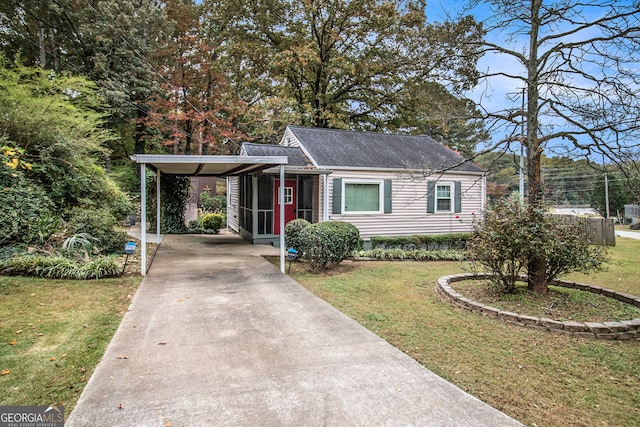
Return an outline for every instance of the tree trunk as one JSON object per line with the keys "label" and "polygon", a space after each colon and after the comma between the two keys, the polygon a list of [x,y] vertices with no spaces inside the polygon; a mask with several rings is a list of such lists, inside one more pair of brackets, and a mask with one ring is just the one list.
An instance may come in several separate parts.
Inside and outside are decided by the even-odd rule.
{"label": "tree trunk", "polygon": [[148,115],[146,106],[143,104],[139,104],[136,109],[136,119],[134,135],[134,153],[139,154],[145,154],[146,150],[146,143],[145,139],[146,133],[146,126],[145,121]]}
{"label": "tree trunk", "polygon": [[[526,138],[527,160],[527,171],[529,187],[528,202],[529,220],[532,225],[539,224],[544,211],[544,189],[541,172],[541,160],[542,151],[541,142],[538,136],[538,104],[539,98],[538,87],[536,83],[539,79],[538,73],[537,50],[538,31],[540,26],[539,13],[543,0],[532,0],[531,5],[531,13],[532,21],[531,26],[527,84],[527,109],[526,113],[527,121]],[[528,289],[535,292],[548,294],[548,285],[546,281],[546,260],[543,252],[534,249],[528,263]]]}

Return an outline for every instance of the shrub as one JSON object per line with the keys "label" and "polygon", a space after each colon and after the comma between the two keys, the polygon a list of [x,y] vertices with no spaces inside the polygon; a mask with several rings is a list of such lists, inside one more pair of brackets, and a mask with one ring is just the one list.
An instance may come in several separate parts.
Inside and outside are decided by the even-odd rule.
{"label": "shrub", "polygon": [[388,237],[386,236],[375,236],[371,238],[371,243],[372,249],[392,249],[415,250],[421,249],[428,250],[464,249],[467,241],[471,238],[471,233],[451,233],[449,234],[427,235],[397,236]]}
{"label": "shrub", "polygon": [[286,224],[285,229],[285,248],[294,248],[300,256],[302,253],[302,243],[300,235],[300,231],[311,224],[303,218],[298,218],[300,219],[295,219]]}
{"label": "shrub", "polygon": [[418,249],[414,250],[392,249],[383,249],[378,248],[367,251],[360,251],[356,254],[360,257],[381,260],[402,260],[425,261],[463,261],[467,259],[467,255],[465,251],[449,249],[443,250],[432,250]]}
{"label": "shrub", "polygon": [[202,228],[205,230],[210,230],[217,231],[224,226],[226,221],[224,215],[219,213],[210,213],[212,214],[207,214],[203,216],[202,221]]}
{"label": "shrub", "polygon": [[199,196],[200,203],[200,207],[204,212],[217,213],[226,213],[226,202],[227,204],[226,196],[218,195],[213,196],[208,192],[202,192]]}
{"label": "shrub", "polygon": [[101,252],[110,253],[122,253],[127,239],[126,233],[119,229],[119,223],[109,210],[105,209],[82,209],[74,213],[74,214],[69,220],[68,224],[73,234],[85,233],[96,239],[94,246]]}
{"label": "shrub", "polygon": [[517,202],[499,201],[494,204],[491,209],[484,213],[483,219],[474,224],[474,233],[467,246],[470,257],[477,263],[486,268],[494,275],[494,288],[503,293],[510,293],[515,291],[515,285],[518,278],[527,265],[529,257],[529,235],[528,216],[525,206]]}
{"label": "shrub", "polygon": [[87,262],[80,262],[61,256],[43,256],[24,255],[13,257],[8,259],[0,260],[0,271],[6,275],[32,276],[56,279],[69,279],[78,280],[95,279],[119,276],[122,271],[122,266],[118,261],[116,257],[100,257]]}
{"label": "shrub", "polygon": [[[166,175],[161,177],[160,183],[161,201],[161,216],[160,227],[162,232],[168,234],[179,234],[187,232],[185,216],[185,209],[189,194],[191,184],[189,177],[181,176]],[[155,184],[156,177],[151,176],[147,182],[147,206],[155,206],[156,189]],[[156,209],[150,209],[147,214],[148,222],[153,225],[156,223]]]}
{"label": "shrub", "polygon": [[329,221],[309,225],[301,230],[300,229],[299,235],[303,257],[310,262],[312,271],[315,271],[318,267],[325,268],[328,263],[338,263],[355,251],[363,248],[363,242],[360,236],[358,228],[347,222]]}
{"label": "shrub", "polygon": [[[3,162],[0,166],[0,205],[0,244],[29,244],[40,242],[42,236],[38,227],[41,218],[51,216],[52,204],[47,194],[37,182],[27,179],[21,170],[13,170],[5,167]],[[5,156],[0,155],[0,162],[7,161]]]}
{"label": "shrub", "polygon": [[535,256],[542,255],[545,261],[545,283],[548,284],[563,275],[578,271],[584,273],[600,269],[607,258],[607,248],[592,246],[578,226],[563,223],[559,218],[544,214],[543,210],[525,206],[517,202],[508,200],[495,203],[490,210],[485,213],[483,219],[474,225],[475,231],[467,246],[469,255],[474,261],[489,270],[494,275],[493,284],[495,289],[503,293],[514,292],[516,283],[521,273],[527,269],[529,261]]}
{"label": "shrub", "polygon": [[83,256],[81,258],[88,259],[89,254],[93,252],[94,244],[97,239],[87,233],[77,233],[65,239],[62,245],[62,250],[70,255],[78,254]]}

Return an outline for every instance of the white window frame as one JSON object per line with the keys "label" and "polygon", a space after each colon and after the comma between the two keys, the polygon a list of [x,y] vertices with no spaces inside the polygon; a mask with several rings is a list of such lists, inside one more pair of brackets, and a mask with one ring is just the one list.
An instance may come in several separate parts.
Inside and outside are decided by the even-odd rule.
{"label": "white window frame", "polygon": [[[384,214],[384,180],[356,179],[342,178],[342,191],[341,210],[343,214],[348,215]],[[347,184],[377,184],[379,189],[378,194],[378,201],[379,209],[376,211],[346,211],[346,188]]]}
{"label": "white window frame", "polygon": [[[289,187],[285,186],[283,190],[284,194],[284,203],[285,205],[289,205],[293,204],[293,198],[294,200],[293,193],[293,187],[289,186]],[[281,199],[280,192],[278,192],[278,196],[279,204],[282,202]]]}
{"label": "white window frame", "polygon": [[[434,201],[434,213],[450,213],[454,212],[455,208],[454,203],[455,205],[455,186],[453,182],[436,182],[434,192],[435,190]],[[448,199],[450,202],[450,207],[448,210],[438,209],[438,200],[448,200],[445,198],[438,198],[438,187],[449,187],[450,191],[450,196]]]}

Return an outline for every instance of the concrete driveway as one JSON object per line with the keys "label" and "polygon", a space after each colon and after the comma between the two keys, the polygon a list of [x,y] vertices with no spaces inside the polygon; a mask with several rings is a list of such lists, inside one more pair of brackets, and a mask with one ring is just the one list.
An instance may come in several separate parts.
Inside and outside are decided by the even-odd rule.
{"label": "concrete driveway", "polygon": [[66,426],[400,426],[515,426],[521,424],[440,378],[388,343],[350,319],[308,291],[261,257],[264,253],[278,255],[276,248],[247,244],[235,235],[222,234],[214,236],[174,235],[166,236],[123,321],[68,420]]}
{"label": "concrete driveway", "polygon": [[638,231],[632,231],[616,230],[615,233],[616,236],[621,237],[635,239],[640,239],[640,232]]}

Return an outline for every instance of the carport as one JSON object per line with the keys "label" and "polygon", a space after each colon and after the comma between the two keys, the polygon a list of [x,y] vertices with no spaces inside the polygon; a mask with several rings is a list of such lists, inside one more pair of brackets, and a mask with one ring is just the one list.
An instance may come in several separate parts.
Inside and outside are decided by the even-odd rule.
{"label": "carport", "polygon": [[[156,183],[156,240],[160,245],[160,209],[161,205],[160,188],[161,175],[188,176],[213,176],[218,177],[239,176],[256,172],[273,167],[279,167],[281,183],[285,178],[284,167],[288,162],[288,158],[284,156],[264,156],[206,155],[173,155],[151,154],[135,154],[130,158],[140,165],[141,199],[141,216],[140,220],[141,236],[141,272],[143,276],[147,273],[146,246],[147,239],[146,232],[147,221],[146,214],[147,209],[146,196],[146,172],[147,168],[153,171],[157,176]],[[284,233],[280,233],[280,269],[284,274],[285,268],[285,256]],[[280,207],[280,229],[284,231],[284,203]],[[279,198],[284,199],[284,187],[280,186]]]}

